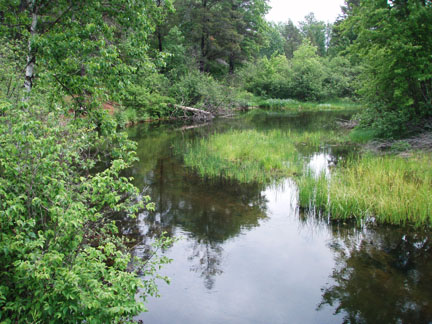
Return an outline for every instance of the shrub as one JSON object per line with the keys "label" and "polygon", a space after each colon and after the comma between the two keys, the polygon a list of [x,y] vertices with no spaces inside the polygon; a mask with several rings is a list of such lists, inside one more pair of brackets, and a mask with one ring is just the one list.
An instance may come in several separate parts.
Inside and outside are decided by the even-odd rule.
{"label": "shrub", "polygon": [[[174,83],[170,88],[169,92],[169,96],[173,98],[176,103],[189,106],[200,108],[211,111],[215,111],[219,109],[232,107],[237,105],[236,94],[241,92],[215,79],[210,75],[206,73],[202,73],[197,69],[193,69],[181,77],[178,82]],[[241,96],[245,96],[244,92],[243,94],[239,94],[239,98],[238,102],[243,103]]]}
{"label": "shrub", "polygon": [[[122,239],[116,236],[117,230],[110,217],[118,213],[134,214],[144,205],[136,199],[138,195],[137,189],[125,178],[120,176],[121,171],[135,161],[134,146],[124,135],[115,131],[116,125],[108,116],[98,122],[99,133],[95,131],[96,125],[89,124],[89,119],[69,120],[67,116],[29,105],[21,108],[11,104],[2,106],[0,117],[0,289],[0,322],[7,323],[123,323],[145,309],[143,303],[135,299],[135,295],[141,286],[145,295],[156,293],[152,277],[154,266],[148,267],[149,281],[141,282],[136,273],[127,271],[130,256]],[[105,162],[108,168],[100,172],[93,171],[97,162]],[[160,264],[168,260],[162,259],[151,261]]]}
{"label": "shrub", "polygon": [[174,103],[172,99],[157,92],[149,90],[150,89],[146,87],[141,85],[134,84],[129,86],[127,90],[127,94],[124,99],[123,104],[128,108],[133,108],[136,112],[136,117],[139,121],[145,119],[149,116],[156,118],[168,116],[171,111],[170,104]]}

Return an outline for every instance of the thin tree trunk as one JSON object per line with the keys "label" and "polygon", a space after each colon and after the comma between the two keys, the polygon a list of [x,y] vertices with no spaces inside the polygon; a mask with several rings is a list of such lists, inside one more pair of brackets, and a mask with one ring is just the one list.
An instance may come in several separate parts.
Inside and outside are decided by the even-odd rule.
{"label": "thin tree trunk", "polygon": [[158,26],[157,29],[157,34],[158,44],[158,48],[159,52],[163,52],[163,46],[162,35],[160,29],[162,27]]}
{"label": "thin tree trunk", "polygon": [[38,19],[38,17],[35,2],[37,0],[32,0],[31,7],[32,20],[30,30],[30,36],[28,42],[28,48],[27,63],[25,72],[25,76],[24,87],[27,93],[31,93],[30,92],[33,86],[34,73],[34,69],[36,57],[34,52],[34,48],[32,46],[32,40],[36,34],[36,30]]}
{"label": "thin tree trunk", "polygon": [[201,51],[201,56],[199,64],[199,68],[201,72],[204,72],[205,70],[205,40],[204,31],[201,36],[201,45],[200,43]]}
{"label": "thin tree trunk", "polygon": [[233,74],[234,72],[235,65],[234,64],[234,59],[233,55],[230,55],[229,60],[229,74]]}

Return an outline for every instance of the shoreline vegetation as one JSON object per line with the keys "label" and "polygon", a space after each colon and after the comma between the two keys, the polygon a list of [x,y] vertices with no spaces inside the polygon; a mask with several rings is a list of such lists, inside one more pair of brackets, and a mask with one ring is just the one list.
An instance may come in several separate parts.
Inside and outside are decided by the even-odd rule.
{"label": "shoreline vegetation", "polygon": [[[319,111],[358,111],[364,106],[360,103],[354,102],[348,99],[331,100],[320,102],[314,102],[300,101],[293,99],[263,99],[258,97],[251,99],[251,101],[240,106],[234,107],[230,109],[219,109],[219,111],[213,112],[210,120],[214,118],[223,118],[227,116],[232,116],[241,112],[247,112],[258,109],[259,113],[266,112],[296,112]],[[183,120],[187,122],[201,123],[208,122],[210,119],[202,118],[196,118],[195,114],[189,114],[186,109],[181,115],[173,113],[171,116],[163,117],[152,117],[147,115],[138,117],[135,110],[131,108],[125,108],[115,107],[111,104],[109,108],[104,107],[116,120],[120,128],[126,128],[141,123],[174,120]],[[192,107],[184,107],[196,109],[200,112],[207,114],[207,111]],[[356,125],[356,121],[351,121],[352,125]]]}

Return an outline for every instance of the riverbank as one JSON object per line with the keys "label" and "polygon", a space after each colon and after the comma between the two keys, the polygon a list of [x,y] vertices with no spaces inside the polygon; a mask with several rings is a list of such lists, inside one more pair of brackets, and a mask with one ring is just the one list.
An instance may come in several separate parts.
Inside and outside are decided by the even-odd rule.
{"label": "riverbank", "polygon": [[[212,113],[217,117],[232,116],[236,114],[253,111],[258,114],[269,112],[290,112],[323,111],[356,111],[361,109],[363,105],[344,99],[321,102],[304,102],[296,100],[286,99],[264,99],[257,97],[253,97],[242,106],[228,110],[220,109],[215,113]],[[105,109],[110,114],[114,116],[118,124],[122,128],[129,127],[140,123],[173,120],[191,120],[196,121],[192,115],[188,115],[183,111],[179,111],[174,109],[168,114],[163,116],[155,115],[153,116],[145,112],[141,113],[135,108],[122,107],[118,105],[108,103],[103,105]],[[204,112],[207,108],[201,108]]]}

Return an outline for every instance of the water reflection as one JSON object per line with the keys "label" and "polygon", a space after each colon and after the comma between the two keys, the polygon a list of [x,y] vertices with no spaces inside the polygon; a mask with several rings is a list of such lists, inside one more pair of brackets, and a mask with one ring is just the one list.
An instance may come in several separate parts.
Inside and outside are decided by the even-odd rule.
{"label": "water reflection", "polygon": [[[334,118],[340,118],[340,114],[319,113],[276,116],[266,114],[253,116],[248,120],[231,120],[182,131],[175,125],[160,128],[134,129],[140,160],[126,175],[135,177],[135,184],[156,203],[156,212],[140,214],[136,219],[125,219],[119,224],[123,233],[136,242],[136,256],[145,257],[148,244],[163,232],[184,238],[165,253],[175,260],[161,273],[172,278],[171,286],[160,285],[161,299],[148,301],[150,312],[139,316],[145,323],[395,323],[432,323],[432,250],[430,233],[408,228],[392,227],[358,227],[331,222],[319,213],[301,213],[298,207],[298,192],[295,183],[288,179],[268,187],[254,183],[245,185],[223,179],[204,179],[183,165],[179,151],[184,144],[202,136],[232,129],[320,129],[330,127]],[[332,167],[352,150],[346,147],[326,147],[319,149],[304,147],[302,152],[306,166],[316,174],[323,172],[328,175]]]}
{"label": "water reflection", "polygon": [[223,248],[221,244],[214,242],[207,241],[203,242],[197,241],[193,241],[191,248],[192,253],[187,259],[194,264],[189,268],[193,271],[199,273],[201,278],[203,278],[205,288],[209,290],[213,290],[215,283],[215,277],[223,273],[222,264],[223,252]]}
{"label": "water reflection", "polygon": [[332,161],[332,157],[333,156],[328,153],[324,152],[319,152],[313,154],[308,164],[308,168],[312,171],[315,177],[319,177],[322,173],[323,174],[327,177],[329,177],[330,173],[330,165]]}
{"label": "water reflection", "polygon": [[136,177],[137,185],[145,184],[146,192],[156,204],[156,212],[146,212],[135,220],[129,220],[128,224],[122,223],[124,233],[140,241],[137,254],[143,255],[154,237],[159,237],[163,231],[171,235],[178,229],[185,235],[190,243],[188,260],[193,263],[189,268],[193,271],[199,273],[207,289],[213,289],[215,277],[223,272],[221,265],[221,260],[223,256],[223,242],[238,235],[244,231],[255,227],[267,218],[266,209],[266,197],[262,194],[263,186],[258,184],[241,185],[234,181],[228,181],[223,179],[203,180],[193,172],[183,166],[180,160],[173,155],[165,154],[154,161],[154,168],[141,177],[137,177],[142,169],[148,165],[147,161],[140,162],[130,173]]}
{"label": "water reflection", "polygon": [[330,246],[335,255],[336,264],[331,277],[335,283],[324,288],[322,300],[319,308],[325,305],[336,305],[336,313],[344,313],[344,323],[432,323],[432,251],[431,232],[395,227],[366,228],[359,232],[348,228],[335,230]]}

